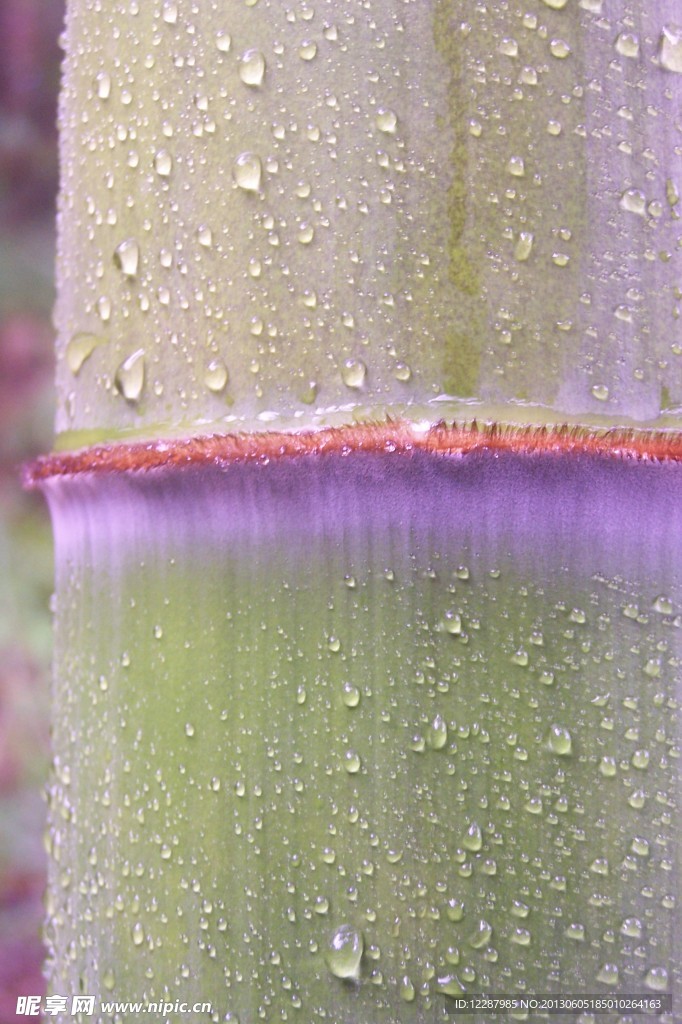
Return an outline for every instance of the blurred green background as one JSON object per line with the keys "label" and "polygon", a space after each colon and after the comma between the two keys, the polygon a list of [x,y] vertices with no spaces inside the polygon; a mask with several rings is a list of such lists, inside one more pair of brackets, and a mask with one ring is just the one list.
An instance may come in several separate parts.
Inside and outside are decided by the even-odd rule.
{"label": "blurred green background", "polygon": [[21,491],[20,464],[51,447],[53,411],[53,332],[52,325],[55,199],[58,176],[56,106],[61,56],[58,41],[63,21],[63,0],[0,0],[0,343],[0,1024],[15,1020],[16,996],[43,992],[41,930],[45,861],[43,851],[44,806],[42,795],[49,757],[49,676],[51,637],[49,602],[52,589],[52,552],[48,515],[40,497]]}

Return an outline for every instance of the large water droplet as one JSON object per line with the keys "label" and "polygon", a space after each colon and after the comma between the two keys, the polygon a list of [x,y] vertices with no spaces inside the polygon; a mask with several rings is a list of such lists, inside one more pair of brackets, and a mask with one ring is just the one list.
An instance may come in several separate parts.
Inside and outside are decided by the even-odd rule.
{"label": "large water droplet", "polygon": [[134,277],[137,272],[139,260],[139,246],[135,239],[130,238],[123,241],[117,246],[114,252],[114,263],[123,274],[128,277]]}
{"label": "large water droplet", "polygon": [[550,727],[548,743],[550,750],[554,753],[560,756],[570,756],[572,752],[572,739],[569,730],[560,725],[554,724]]}
{"label": "large water droplet", "polygon": [[172,170],[173,160],[170,152],[165,149],[159,149],[154,156],[154,164],[156,172],[163,177],[168,177]]}
{"label": "large water droplet", "polygon": [[332,974],[339,978],[358,980],[360,972],[360,965],[364,948],[364,942],[362,933],[348,924],[343,924],[331,936],[326,957],[326,962]]}
{"label": "large water droplet", "polygon": [[620,55],[631,59],[637,58],[639,54],[639,40],[637,36],[631,33],[620,33],[617,37],[615,43],[615,48]]}
{"label": "large water droplet", "polygon": [[474,821],[469,827],[462,841],[462,846],[466,849],[472,852],[477,852],[481,850],[483,843],[482,831],[479,825]]}
{"label": "large water droplet", "polygon": [[68,367],[73,374],[77,375],[85,362],[98,346],[106,343],[106,339],[102,338],[90,333],[80,332],[74,335],[69,341],[66,347],[66,358]]}
{"label": "large water droplet", "polygon": [[239,75],[242,82],[247,85],[253,87],[257,87],[261,85],[265,75],[266,65],[265,58],[261,51],[255,48],[246,50],[242,55],[240,59],[239,70]]}
{"label": "large water droplet", "polygon": [[143,349],[138,349],[125,359],[119,366],[115,375],[115,383],[119,390],[129,402],[138,402],[144,388],[145,370],[145,354]]}
{"label": "large water droplet", "polygon": [[229,377],[227,367],[221,358],[214,358],[207,365],[204,376],[204,381],[208,389],[216,393],[223,391],[227,384]]}
{"label": "large water droplet", "polygon": [[109,98],[111,91],[111,77],[106,71],[100,71],[96,77],[96,88],[98,97],[103,100],[107,100]]}
{"label": "large water droplet", "polygon": [[233,168],[233,176],[236,184],[242,189],[246,191],[258,191],[260,187],[262,171],[262,166],[260,158],[255,154],[251,152],[243,152],[236,158]]}
{"label": "large water droplet", "polygon": [[344,362],[341,369],[341,373],[344,384],[349,388],[358,389],[362,387],[365,381],[367,370],[366,366],[362,360],[353,358],[349,358]]}
{"label": "large water droplet", "polygon": [[395,134],[398,121],[397,116],[392,110],[385,108],[379,108],[376,117],[376,125],[379,130],[388,134]]}
{"label": "large water droplet", "polygon": [[675,25],[668,25],[663,27],[659,42],[658,56],[661,67],[669,72],[682,73],[682,27]]}
{"label": "large water droplet", "polygon": [[218,33],[216,37],[216,45],[218,50],[223,53],[229,52],[231,45],[231,35],[228,33],[223,31]]}
{"label": "large water droplet", "polygon": [[173,25],[177,23],[178,15],[178,4],[172,0],[166,0],[162,9],[162,17],[164,22],[168,24]]}

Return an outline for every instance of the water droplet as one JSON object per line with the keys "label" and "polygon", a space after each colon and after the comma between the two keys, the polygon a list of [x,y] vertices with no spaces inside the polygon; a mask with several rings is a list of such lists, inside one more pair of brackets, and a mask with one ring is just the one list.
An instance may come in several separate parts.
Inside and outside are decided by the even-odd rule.
{"label": "water droplet", "polygon": [[427,743],[430,748],[434,750],[441,750],[447,744],[448,738],[448,728],[446,723],[442,716],[439,714],[434,717],[427,730]]}
{"label": "water droplet", "polygon": [[401,361],[396,363],[394,371],[394,374],[397,380],[403,382],[407,382],[411,379],[412,373],[410,366],[406,363]]}
{"label": "water droplet", "polygon": [[212,247],[213,237],[212,229],[206,225],[200,225],[197,230],[197,237],[199,244],[206,248]]}
{"label": "water droplet", "polygon": [[650,758],[649,750],[644,749],[638,749],[632,754],[631,761],[632,766],[640,770],[646,770],[649,764]]}
{"label": "water droplet", "polygon": [[130,238],[123,241],[117,246],[114,252],[114,262],[118,269],[127,277],[133,277],[137,274],[139,259],[139,246],[135,239]]}
{"label": "water droplet", "polygon": [[507,169],[510,174],[517,177],[523,177],[525,174],[525,166],[524,159],[519,156],[512,156],[507,163]]}
{"label": "water droplet", "polygon": [[365,381],[367,370],[365,363],[361,359],[351,358],[344,362],[341,369],[341,373],[344,384],[349,388],[358,389],[362,387]]}
{"label": "water droplet", "polygon": [[298,241],[302,244],[309,244],[312,240],[314,236],[314,228],[310,225],[306,224],[302,224],[298,233]]}
{"label": "water droplet", "polygon": [[550,46],[550,51],[553,56],[559,59],[564,59],[570,55],[571,51],[570,45],[564,40],[559,38],[551,39]]}
{"label": "water droplet", "polygon": [[462,632],[463,624],[461,615],[452,610],[447,610],[442,621],[442,625],[446,632],[450,633],[452,635],[460,635]]}
{"label": "water droplet", "polygon": [[549,747],[552,752],[560,756],[570,756],[572,752],[572,738],[569,730],[562,726],[554,724],[550,728],[550,732],[548,742]]}
{"label": "water droplet", "polygon": [[346,707],[353,708],[357,707],[360,701],[361,694],[359,688],[348,682],[346,682],[343,687],[342,698]]}
{"label": "water droplet", "polygon": [[111,312],[111,303],[108,297],[104,296],[100,296],[97,301],[97,311],[100,318],[103,322],[107,322],[110,318]]}
{"label": "water droplet", "polygon": [[521,262],[526,261],[530,256],[533,248],[534,236],[532,232],[525,231],[521,231],[516,244],[514,254],[516,259]]}
{"label": "water droplet", "polygon": [[609,985],[617,985],[619,978],[619,970],[617,965],[609,963],[605,963],[601,967],[597,975],[597,981]]}
{"label": "water droplet", "polygon": [[414,986],[409,977],[406,974],[401,981],[399,989],[400,995],[403,1001],[410,1003],[414,1001],[416,996],[416,991]]}
{"label": "water droplet", "polygon": [[112,969],[108,967],[105,971],[102,977],[103,987],[108,991],[112,991],[115,986],[115,975]]}
{"label": "water droplet", "polygon": [[682,27],[675,25],[668,25],[663,27],[659,42],[658,57],[661,67],[669,72],[682,73]]}
{"label": "water droplet", "polygon": [[549,7],[555,10],[562,10],[566,6],[567,0],[543,0],[544,3]]}
{"label": "water droplet", "polygon": [[233,175],[235,183],[242,189],[246,191],[258,191],[260,187],[262,171],[262,166],[260,158],[255,154],[251,152],[243,152],[236,159],[233,166]]}
{"label": "water droplet", "polygon": [[498,47],[498,52],[509,57],[516,57],[518,54],[518,44],[515,39],[508,37],[504,37],[501,41]]}
{"label": "water droplet", "polygon": [[216,36],[216,45],[218,50],[223,53],[229,52],[231,45],[231,35],[226,32],[219,32]]}
{"label": "water droplet", "polygon": [[172,0],[166,0],[162,9],[162,17],[164,22],[168,24],[173,25],[177,23],[178,15],[178,5]]}
{"label": "water droplet", "polygon": [[364,941],[362,933],[348,924],[343,924],[332,935],[329,941],[326,957],[327,964],[332,974],[339,978],[357,980],[360,974],[360,965],[364,948]]}
{"label": "water droplet", "polygon": [[308,61],[313,60],[317,52],[317,46],[314,41],[305,40],[302,44],[298,52],[301,59]]}
{"label": "water droplet", "polygon": [[66,358],[68,367],[73,374],[77,375],[83,365],[93,352],[98,346],[106,343],[106,339],[102,338],[90,333],[83,332],[79,332],[72,337],[67,344],[66,349]]}
{"label": "water droplet", "polygon": [[388,134],[395,134],[397,128],[398,120],[396,115],[392,110],[385,108],[379,108],[376,117],[376,125],[379,130]]}
{"label": "water droplet", "polygon": [[564,933],[566,937],[574,941],[585,941],[585,929],[583,925],[579,923],[573,922],[565,929]]}
{"label": "water droplet", "polygon": [[131,402],[138,402],[144,388],[145,372],[145,353],[143,349],[138,349],[125,359],[119,366],[115,375],[116,386],[126,399]]}
{"label": "water droplet", "polygon": [[96,77],[96,87],[98,99],[106,100],[110,97],[111,89],[111,77],[106,71],[100,71]]}
{"label": "water droplet", "polygon": [[608,386],[601,384],[596,384],[591,387],[591,392],[594,397],[595,398],[600,401],[606,401],[609,397],[609,390]]}
{"label": "water droplet", "polygon": [[629,33],[620,33],[617,37],[615,43],[615,48],[620,55],[629,58],[637,58],[639,54],[639,40],[636,35]]}
{"label": "water droplet", "polygon": [[207,364],[204,376],[204,381],[207,388],[216,393],[222,392],[226,386],[229,378],[229,374],[226,366],[222,359],[216,357]]}
{"label": "water droplet", "polygon": [[266,62],[263,53],[256,48],[245,50],[240,59],[239,70],[239,76],[242,82],[251,87],[259,87],[263,83],[266,67]]}
{"label": "water droplet", "polygon": [[646,216],[646,198],[640,190],[634,188],[630,188],[623,192],[620,201],[620,207],[625,210],[640,216]]}
{"label": "water droplet", "polygon": [[653,609],[661,614],[668,615],[672,615],[674,611],[672,601],[667,597],[663,595],[659,595],[655,600],[653,604]]}
{"label": "water droplet", "polygon": [[185,734],[190,738],[195,735],[195,726],[190,722],[185,723]]}
{"label": "water droplet", "polygon": [[462,840],[462,846],[466,849],[472,852],[479,852],[483,844],[483,838],[481,828],[476,822],[472,822]]}
{"label": "water droplet", "polygon": [[649,988],[656,991],[665,991],[668,987],[668,972],[666,968],[661,966],[654,966],[648,970],[644,978],[644,984]]}
{"label": "water droplet", "polygon": [[132,937],[133,943],[137,946],[141,945],[144,940],[144,931],[142,926],[140,922],[136,922],[132,929]]}
{"label": "water droplet", "polygon": [[492,936],[493,930],[492,926],[485,919],[479,919],[476,923],[475,929],[468,939],[469,944],[475,949],[480,949],[487,946]]}
{"label": "water droplet", "polygon": [[157,173],[163,177],[168,177],[172,170],[173,160],[170,152],[165,149],[160,149],[155,153],[154,160],[154,166]]}
{"label": "water droplet", "polygon": [[643,931],[643,926],[641,921],[634,917],[628,917],[623,920],[620,930],[621,934],[633,938],[641,938]]}
{"label": "water droplet", "polygon": [[350,749],[345,752],[344,759],[344,767],[347,773],[351,774],[355,774],[360,771],[362,764],[361,759],[357,752],[351,749]]}

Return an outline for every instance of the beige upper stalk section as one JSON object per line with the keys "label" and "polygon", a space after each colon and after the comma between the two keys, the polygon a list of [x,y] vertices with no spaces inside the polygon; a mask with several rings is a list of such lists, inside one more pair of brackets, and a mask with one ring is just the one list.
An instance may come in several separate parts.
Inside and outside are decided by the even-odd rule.
{"label": "beige upper stalk section", "polygon": [[566,419],[674,422],[682,404],[678,200],[681,172],[682,30],[674,25],[674,2],[613,4],[596,0],[528,0],[522,6],[461,0],[312,0],[307,4],[281,0],[71,0],[67,22],[65,80],[62,102],[62,183],[57,304],[59,404],[57,425],[61,446],[133,432],[147,434],[307,426],[387,413],[420,417],[492,415],[511,420]]}

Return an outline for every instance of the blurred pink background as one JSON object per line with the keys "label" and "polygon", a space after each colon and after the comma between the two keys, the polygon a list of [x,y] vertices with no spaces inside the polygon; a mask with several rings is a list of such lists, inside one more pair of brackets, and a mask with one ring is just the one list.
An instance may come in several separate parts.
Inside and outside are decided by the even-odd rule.
{"label": "blurred pink background", "polygon": [[49,523],[41,498],[21,491],[18,469],[22,462],[51,447],[53,407],[52,388],[53,370],[51,312],[53,300],[54,212],[57,183],[56,104],[61,55],[57,42],[63,21],[63,0],[0,0],[0,347],[0,1024],[25,1018],[15,1016],[16,996],[43,993],[41,933],[45,864],[42,839],[45,809],[43,792],[48,764],[50,633],[49,599],[52,589],[52,556]]}

